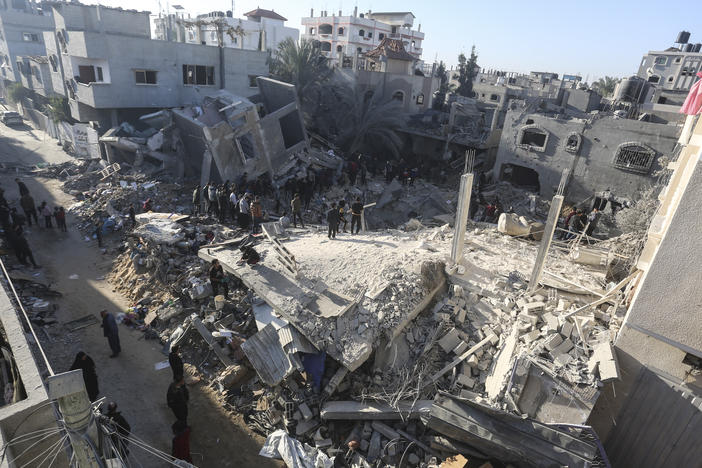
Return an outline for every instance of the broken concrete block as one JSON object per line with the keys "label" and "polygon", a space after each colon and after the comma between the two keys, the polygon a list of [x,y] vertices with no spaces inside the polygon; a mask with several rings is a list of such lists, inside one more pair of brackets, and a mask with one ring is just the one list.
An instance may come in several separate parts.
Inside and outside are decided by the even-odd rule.
{"label": "broken concrete block", "polygon": [[557,317],[550,313],[544,313],[541,317],[544,322],[550,331],[557,331],[559,326],[559,323]]}
{"label": "broken concrete block", "polygon": [[567,320],[566,320],[564,324],[561,327],[560,334],[565,338],[569,338],[571,335],[574,327],[573,323]]}
{"label": "broken concrete block", "polygon": [[309,420],[304,420],[298,423],[296,427],[296,435],[300,436],[306,434],[315,429],[319,425],[319,421],[315,419],[311,419]]}
{"label": "broken concrete block", "polygon": [[312,418],[313,416],[312,412],[307,404],[303,402],[298,407],[298,408],[301,413],[304,420],[308,420]]}
{"label": "broken concrete block", "polygon": [[466,363],[472,368],[476,368],[478,364],[478,357],[474,354],[473,353],[466,361]]}
{"label": "broken concrete block", "polygon": [[471,388],[473,388],[475,384],[475,379],[467,375],[463,374],[459,374],[457,378],[457,382],[464,387]]}
{"label": "broken concrete block", "polygon": [[525,314],[523,313],[519,315],[519,320],[533,328],[537,325],[539,318],[538,316],[530,314]]}
{"label": "broken concrete block", "polygon": [[461,340],[459,344],[453,351],[454,354],[459,355],[463,354],[469,347],[468,343],[465,343],[467,342]]}
{"label": "broken concrete block", "polygon": [[558,311],[564,311],[568,310],[571,304],[571,302],[567,300],[563,299],[559,299],[558,302],[556,309]]}
{"label": "broken concrete block", "polygon": [[393,429],[389,426],[379,421],[373,421],[372,426],[373,430],[381,434],[385,437],[390,440],[400,438],[400,435]]}
{"label": "broken concrete block", "polygon": [[463,324],[465,320],[466,314],[467,312],[465,308],[460,308],[459,307],[458,312],[456,315],[456,322],[460,324]]}
{"label": "broken concrete block", "polygon": [[[567,354],[574,346],[569,337],[561,342],[558,346],[551,350],[550,354],[554,359],[561,354]],[[556,335],[557,336],[561,337],[560,335]]]}
{"label": "broken concrete block", "polygon": [[485,359],[479,361],[477,367],[480,371],[486,371],[489,367],[491,363],[492,359]]}
{"label": "broken concrete block", "polygon": [[520,337],[524,342],[528,344],[539,338],[541,334],[540,330],[536,329],[537,330],[532,330],[531,332],[524,334]]}
{"label": "broken concrete block", "polygon": [[544,342],[544,346],[548,351],[552,351],[562,343],[563,343],[563,339],[560,334],[553,334],[549,336],[548,336]]}
{"label": "broken concrete block", "polygon": [[330,447],[333,443],[331,439],[327,438],[328,439],[315,440],[315,445],[317,449],[321,449],[323,448]]}
{"label": "broken concrete block", "polygon": [[372,463],[379,458],[381,450],[381,434],[378,432],[373,432],[370,441],[367,453],[367,460]]}
{"label": "broken concrete block", "polygon": [[536,301],[537,302],[532,302],[525,304],[522,308],[522,313],[532,315],[540,315],[544,310],[545,306],[544,302]]}
{"label": "broken concrete block", "polygon": [[443,350],[447,353],[451,352],[454,349],[460,344],[460,339],[459,334],[456,328],[452,328],[449,332],[440,339],[438,343]]}
{"label": "broken concrete block", "polygon": [[559,366],[565,366],[571,362],[574,358],[569,354],[558,354],[554,359],[554,363],[558,365]]}
{"label": "broken concrete block", "polygon": [[614,349],[609,341],[605,341],[594,346],[593,354],[588,364],[588,368],[597,368],[601,381],[606,382],[616,379],[619,379],[619,370],[618,363]]}

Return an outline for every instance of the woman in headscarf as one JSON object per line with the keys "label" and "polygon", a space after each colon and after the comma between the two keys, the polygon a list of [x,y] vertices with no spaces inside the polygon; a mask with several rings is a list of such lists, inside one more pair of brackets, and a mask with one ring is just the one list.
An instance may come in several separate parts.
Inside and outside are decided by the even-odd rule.
{"label": "woman in headscarf", "polygon": [[99,392],[98,381],[94,361],[85,353],[81,351],[77,354],[73,364],[70,370],[83,369],[83,376],[87,393],[91,402],[95,401],[97,399]]}

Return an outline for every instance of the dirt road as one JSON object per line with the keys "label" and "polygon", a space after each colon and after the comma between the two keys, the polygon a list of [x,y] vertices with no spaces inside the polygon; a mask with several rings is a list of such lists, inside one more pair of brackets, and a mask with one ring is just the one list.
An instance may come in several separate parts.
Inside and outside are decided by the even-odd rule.
{"label": "dirt road", "polygon": [[[109,359],[110,350],[98,323],[71,333],[64,323],[92,314],[99,319],[99,311],[104,308],[116,313],[130,305],[103,279],[110,268],[112,255],[102,255],[95,241],[86,241],[74,224],[74,218],[68,214],[68,233],[59,233],[57,229],[28,228],[27,238],[41,269],[37,270],[25,269],[30,274],[39,271],[38,280],[49,283],[64,296],[56,301],[59,307],[55,315],[59,323],[43,328],[46,333],[38,332],[55,372],[68,370],[76,353],[82,350],[89,354],[96,363],[101,393],[109,401],[115,401],[131,426],[132,433],[162,451],[170,453],[171,441],[171,424],[176,420],[166,405],[166,392],[171,379],[171,369],[155,370],[153,365],[168,358],[157,340],[144,340],[142,333],[120,325],[122,353],[118,358]],[[250,433],[241,421],[230,418],[216,403],[210,391],[199,383],[190,386],[189,424],[192,428],[191,448],[195,465],[203,467],[281,466],[257,455],[263,439]],[[56,163],[54,155],[44,155],[31,147],[32,138],[6,140],[5,126],[0,128],[0,162],[30,162],[34,164],[45,159]],[[45,200],[51,207],[59,205],[67,208],[75,201],[62,191],[58,181],[26,178],[25,182],[38,205]],[[0,184],[10,205],[19,208],[19,196],[14,174],[0,175]],[[134,447],[129,456],[135,466],[167,466],[165,462]],[[109,250],[119,244],[119,233],[106,239]],[[78,279],[70,279],[71,275],[78,275]]]}

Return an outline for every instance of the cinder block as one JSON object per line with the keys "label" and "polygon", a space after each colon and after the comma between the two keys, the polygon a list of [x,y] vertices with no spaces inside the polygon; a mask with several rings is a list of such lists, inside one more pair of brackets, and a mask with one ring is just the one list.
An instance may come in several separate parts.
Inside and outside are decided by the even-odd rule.
{"label": "cinder block", "polygon": [[[544,343],[544,346],[547,350],[552,351],[556,348],[563,343],[563,339],[560,334],[553,334],[546,338],[546,339]],[[572,348],[572,344],[571,342],[571,346]]]}
{"label": "cinder block", "polygon": [[452,328],[449,332],[440,339],[439,342],[440,347],[444,350],[444,352],[448,353],[452,351],[460,344],[461,340],[457,331],[456,328]]}

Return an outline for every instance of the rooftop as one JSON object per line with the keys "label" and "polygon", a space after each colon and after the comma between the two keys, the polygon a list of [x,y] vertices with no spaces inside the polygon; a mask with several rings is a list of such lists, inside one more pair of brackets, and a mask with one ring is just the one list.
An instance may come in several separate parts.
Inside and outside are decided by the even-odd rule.
{"label": "rooftop", "polygon": [[244,16],[249,17],[261,17],[278,20],[286,21],[288,19],[276,13],[272,10],[268,10],[259,8],[255,8],[257,9],[251,11],[244,14]]}
{"label": "rooftop", "polygon": [[417,59],[405,50],[404,46],[401,40],[396,39],[384,38],[376,48],[366,53],[366,57],[379,57],[384,56],[391,59],[413,61]]}

